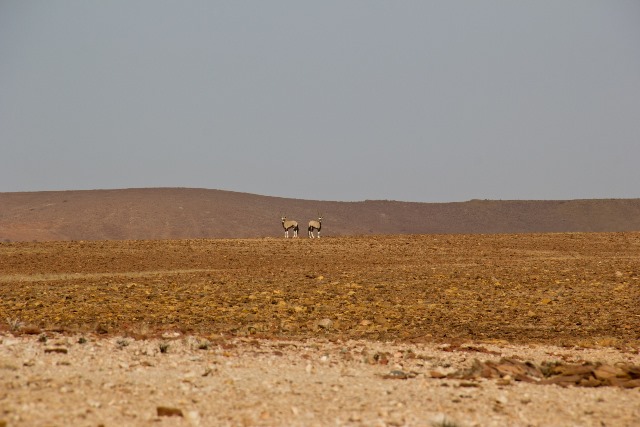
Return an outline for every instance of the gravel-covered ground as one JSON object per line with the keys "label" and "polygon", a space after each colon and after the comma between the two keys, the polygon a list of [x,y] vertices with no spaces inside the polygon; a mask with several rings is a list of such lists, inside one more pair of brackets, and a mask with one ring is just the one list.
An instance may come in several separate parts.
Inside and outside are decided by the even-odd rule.
{"label": "gravel-covered ground", "polygon": [[0,243],[0,426],[77,425],[347,425],[486,426],[632,426],[640,424],[640,309],[640,233],[572,233],[564,234],[379,236],[312,239],[270,239]]}
{"label": "gravel-covered ground", "polygon": [[623,352],[610,348],[584,349],[545,346],[465,345],[452,350],[449,345],[421,344],[394,344],[366,341],[331,341],[325,340],[283,341],[236,338],[216,341],[166,334],[167,338],[136,340],[129,338],[47,334],[46,342],[39,336],[2,336],[0,347],[0,419],[10,426],[274,426],[325,426],[329,425],[380,426],[637,426],[640,419],[640,388],[559,386],[517,381],[509,378],[464,380],[455,374],[471,366],[474,359],[486,361],[510,358],[537,363],[548,361],[579,363],[586,360],[640,365],[638,352]]}

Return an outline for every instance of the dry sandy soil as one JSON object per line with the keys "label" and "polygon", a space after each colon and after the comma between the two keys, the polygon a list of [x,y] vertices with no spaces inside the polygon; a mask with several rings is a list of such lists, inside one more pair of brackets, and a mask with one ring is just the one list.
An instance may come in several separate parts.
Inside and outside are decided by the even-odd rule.
{"label": "dry sandy soil", "polygon": [[347,237],[319,239],[270,239],[0,243],[0,425],[17,426],[60,425],[114,426],[119,425],[238,425],[595,426],[636,426],[640,421],[640,232],[497,235],[431,235]]}

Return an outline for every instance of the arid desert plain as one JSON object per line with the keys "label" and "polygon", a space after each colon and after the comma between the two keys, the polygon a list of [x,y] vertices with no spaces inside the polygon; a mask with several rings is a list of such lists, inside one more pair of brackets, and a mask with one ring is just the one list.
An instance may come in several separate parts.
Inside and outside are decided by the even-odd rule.
{"label": "arid desert plain", "polygon": [[640,233],[623,233],[449,234],[292,238],[25,242],[0,243],[0,426],[311,426],[640,426]]}

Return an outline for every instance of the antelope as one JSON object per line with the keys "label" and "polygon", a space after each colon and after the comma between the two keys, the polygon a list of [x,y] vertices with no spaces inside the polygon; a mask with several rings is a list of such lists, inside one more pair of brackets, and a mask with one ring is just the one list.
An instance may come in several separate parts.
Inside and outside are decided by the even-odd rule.
{"label": "antelope", "polygon": [[315,228],[316,231],[317,229],[317,238],[320,238],[321,223],[323,218],[319,214],[318,220],[312,220],[309,222],[308,229],[308,234],[310,238],[314,238],[313,232]]}
{"label": "antelope", "polygon": [[286,216],[282,216],[282,224],[285,231],[285,238],[289,238],[289,230],[293,228],[293,237],[298,237],[298,233],[299,229],[297,221],[291,220],[287,220]]}

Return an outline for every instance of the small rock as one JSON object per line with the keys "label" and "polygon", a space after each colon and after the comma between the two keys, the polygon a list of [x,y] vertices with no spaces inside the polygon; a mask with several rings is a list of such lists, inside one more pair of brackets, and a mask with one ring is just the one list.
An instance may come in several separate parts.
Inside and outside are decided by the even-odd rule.
{"label": "small rock", "polygon": [[320,320],[317,325],[320,328],[325,329],[329,329],[333,325],[333,321],[327,318],[323,318],[325,319]]}
{"label": "small rock", "polygon": [[429,374],[431,378],[440,379],[446,378],[447,376],[447,375],[438,371],[434,370],[429,372]]}
{"label": "small rock", "polygon": [[621,368],[609,365],[602,365],[593,369],[593,374],[597,379],[602,380],[609,380],[613,378],[619,377],[623,378],[623,377],[627,376],[626,372]]}
{"label": "small rock", "polygon": [[510,377],[508,375],[504,377],[497,380],[496,379],[496,384],[500,386],[504,386],[511,385],[512,382]]}
{"label": "small rock", "polygon": [[499,396],[495,399],[498,404],[506,405],[508,403],[508,399],[506,396],[502,395],[500,396]]}
{"label": "small rock", "polygon": [[353,413],[349,418],[349,421],[352,422],[358,422],[362,421],[362,419],[361,415],[357,413]]}
{"label": "small rock", "polygon": [[201,418],[200,413],[196,410],[191,410],[193,411],[188,411],[187,414],[186,418],[190,421],[191,425],[192,425],[196,426],[201,424]]}
{"label": "small rock", "polygon": [[50,348],[45,348],[44,352],[47,353],[54,353],[67,354],[68,352],[69,351],[65,348],[59,347],[54,347]]}
{"label": "small rock", "polygon": [[218,369],[215,367],[207,367],[204,372],[201,376],[205,377],[210,376],[216,373],[217,373]]}
{"label": "small rock", "polygon": [[418,375],[414,372],[407,372],[400,370],[393,370],[383,376],[384,379],[407,379],[416,377]]}
{"label": "small rock", "polygon": [[480,387],[479,383],[467,381],[461,381],[459,385],[460,387],[473,388]]}
{"label": "small rock", "polygon": [[405,425],[406,425],[404,417],[395,414],[386,420],[386,424],[390,426],[397,427],[395,426],[399,427]]}
{"label": "small rock", "polygon": [[19,367],[10,362],[0,361],[0,370],[4,370],[17,371]]}
{"label": "small rock", "polygon": [[455,425],[454,423],[450,421],[444,413],[439,413],[432,417],[431,420],[431,425],[443,425],[441,426],[450,425]]}
{"label": "small rock", "polygon": [[160,416],[176,416],[183,417],[183,415],[182,410],[181,410],[177,408],[161,406],[157,406],[157,415]]}
{"label": "small rock", "polygon": [[37,326],[33,325],[27,325],[20,329],[20,331],[24,334],[29,335],[37,335],[41,333],[41,329]]}
{"label": "small rock", "polygon": [[95,332],[98,334],[102,335],[110,333],[109,332],[109,328],[105,325],[100,324],[98,325],[97,326]]}
{"label": "small rock", "polygon": [[176,331],[167,331],[162,334],[162,338],[169,339],[173,338],[177,338],[181,335],[180,332]]}

